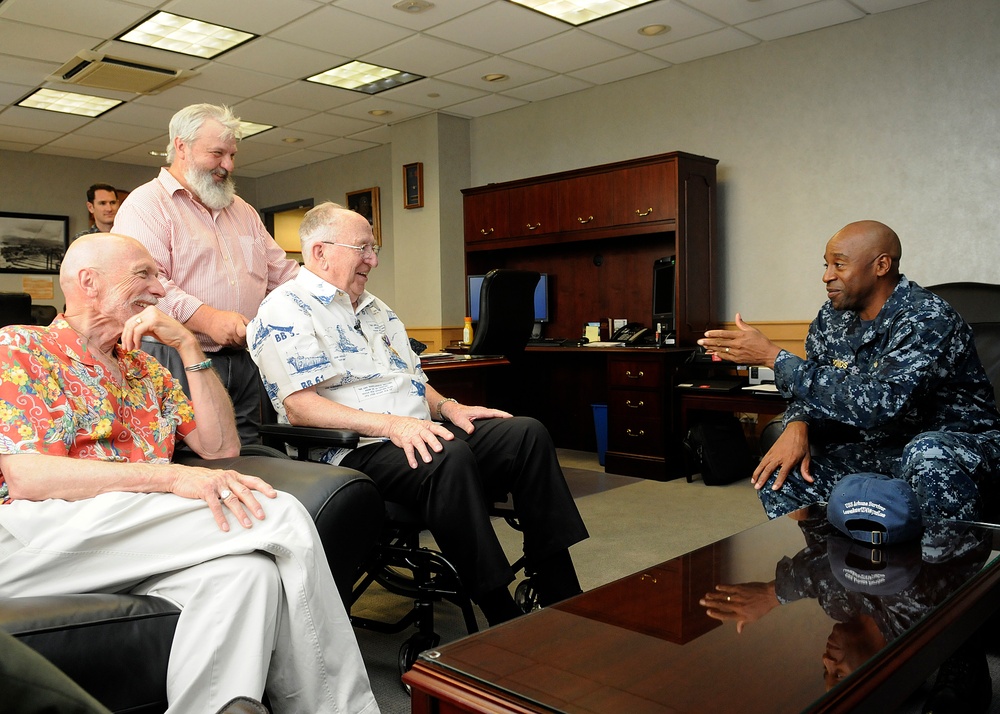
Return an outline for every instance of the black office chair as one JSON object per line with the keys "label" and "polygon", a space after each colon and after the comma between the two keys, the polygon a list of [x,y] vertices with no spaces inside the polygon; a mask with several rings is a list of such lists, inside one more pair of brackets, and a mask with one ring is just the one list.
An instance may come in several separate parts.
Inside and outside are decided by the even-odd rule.
{"label": "black office chair", "polygon": [[31,294],[20,292],[1,292],[0,297],[0,327],[10,325],[34,325],[32,318]]}
{"label": "black office chair", "polygon": [[503,355],[510,358],[522,353],[530,337],[534,324],[534,291],[540,277],[539,272],[505,269],[494,269],[486,275],[481,286],[479,322],[469,352],[473,355]]}
{"label": "black office chair", "polygon": [[47,326],[51,323],[58,313],[57,308],[51,305],[41,304],[33,304],[30,308],[32,324],[40,326]]}

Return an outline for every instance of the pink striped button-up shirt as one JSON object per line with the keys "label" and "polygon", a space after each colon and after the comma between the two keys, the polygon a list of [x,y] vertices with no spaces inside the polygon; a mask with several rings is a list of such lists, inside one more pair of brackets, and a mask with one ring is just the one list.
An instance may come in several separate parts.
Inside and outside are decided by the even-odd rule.
{"label": "pink striped button-up shirt", "polygon": [[[268,292],[296,275],[299,267],[295,261],[289,259],[268,233],[255,210],[238,195],[229,207],[217,211],[206,208],[191,195],[166,168],[162,168],[158,176],[130,193],[119,209],[112,231],[140,240],[158,264],[166,292],[158,307],[179,321],[185,323],[203,303],[220,310],[238,312],[250,320],[255,316],[262,300]],[[203,334],[197,334],[205,352],[216,352],[220,347]]]}

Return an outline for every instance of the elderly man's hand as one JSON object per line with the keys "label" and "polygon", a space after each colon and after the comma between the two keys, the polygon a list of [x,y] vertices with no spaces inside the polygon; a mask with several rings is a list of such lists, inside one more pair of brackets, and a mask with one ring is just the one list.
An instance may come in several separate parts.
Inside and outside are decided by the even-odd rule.
{"label": "elderly man's hand", "polygon": [[199,499],[206,501],[220,529],[224,531],[229,531],[229,524],[223,509],[223,505],[233,514],[244,528],[252,528],[251,514],[258,520],[263,520],[265,516],[263,508],[253,493],[259,492],[269,498],[275,498],[278,494],[268,483],[257,477],[246,475],[230,470],[211,469],[202,467],[171,464],[175,475],[170,487],[170,492],[186,498]]}
{"label": "elderly man's hand", "polygon": [[725,360],[744,365],[773,367],[775,359],[781,349],[758,330],[743,321],[741,315],[737,312],[736,319],[737,330],[712,330],[705,332],[705,337],[697,341],[711,354],[715,354]]}
{"label": "elderly man's hand", "polygon": [[512,414],[502,410],[479,406],[469,406],[457,402],[449,401],[442,405],[440,416],[470,434],[474,431],[474,421],[481,419],[504,418],[511,418]]}
{"label": "elderly man's hand", "polygon": [[185,347],[197,347],[197,338],[182,324],[154,306],[148,306],[138,315],[127,320],[123,328],[121,340],[122,347],[127,350],[139,349],[142,336],[147,335],[179,351]]}
{"label": "elderly man's hand", "polygon": [[443,448],[440,440],[454,440],[454,435],[442,425],[435,422],[406,417],[388,415],[386,434],[393,444],[403,449],[408,463],[412,469],[418,467],[417,454],[424,463],[430,463],[433,458],[431,452],[440,452]]}

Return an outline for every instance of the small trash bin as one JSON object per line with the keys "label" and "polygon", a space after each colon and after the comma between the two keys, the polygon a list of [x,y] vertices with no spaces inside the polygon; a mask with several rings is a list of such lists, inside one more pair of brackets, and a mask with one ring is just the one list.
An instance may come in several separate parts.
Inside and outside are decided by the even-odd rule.
{"label": "small trash bin", "polygon": [[608,433],[607,404],[592,404],[597,445],[598,461],[601,466],[605,466],[605,456],[607,448]]}

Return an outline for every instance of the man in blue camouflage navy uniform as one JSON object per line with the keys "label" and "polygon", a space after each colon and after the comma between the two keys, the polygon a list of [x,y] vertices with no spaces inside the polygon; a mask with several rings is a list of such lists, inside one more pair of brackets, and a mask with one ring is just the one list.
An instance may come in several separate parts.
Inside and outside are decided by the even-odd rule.
{"label": "man in blue camouflage navy uniform", "polygon": [[[850,473],[875,472],[906,480],[918,495],[925,525],[944,518],[971,520],[983,518],[984,498],[994,491],[1000,458],[1000,419],[993,391],[976,351],[972,330],[948,304],[899,273],[901,245],[891,228],[874,221],[859,221],[843,228],[826,243],[824,280],[829,298],[808,330],[805,361],[781,349],[736,315],[737,331],[708,330],[699,344],[723,359],[740,364],[772,366],[777,388],[790,402],[784,418],[784,431],[753,472],[752,480],[770,519],[786,514],[802,519],[813,504],[825,503],[837,481]],[[985,712],[991,700],[991,684],[982,635],[971,638],[941,667],[923,712]],[[924,534],[924,550],[938,546],[930,532]]]}
{"label": "man in blue camouflage navy uniform", "polygon": [[777,389],[790,401],[784,419],[784,432],[760,462],[752,477],[769,518],[791,513],[813,504],[825,502],[837,480],[851,473],[873,472],[907,480],[919,498],[925,522],[943,518],[978,519],[982,514],[981,488],[1000,467],[1000,418],[991,386],[975,350],[972,330],[948,304],[899,273],[901,249],[898,237],[889,227],[874,221],[860,221],[842,228],[826,244],[824,281],[829,298],[810,327],[806,342],[806,360],[781,349],[736,315],[737,331],[709,330],[699,343],[728,362],[773,367]]}

